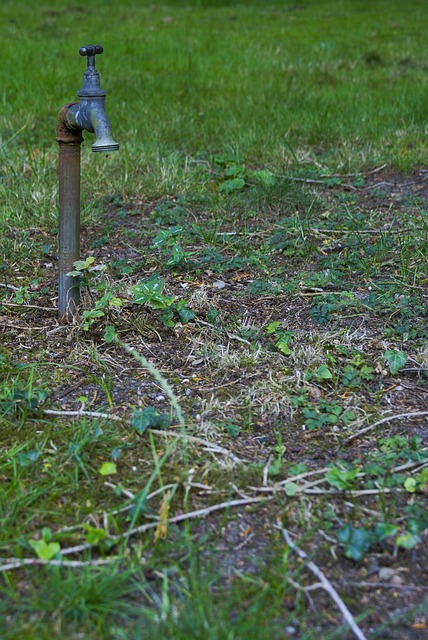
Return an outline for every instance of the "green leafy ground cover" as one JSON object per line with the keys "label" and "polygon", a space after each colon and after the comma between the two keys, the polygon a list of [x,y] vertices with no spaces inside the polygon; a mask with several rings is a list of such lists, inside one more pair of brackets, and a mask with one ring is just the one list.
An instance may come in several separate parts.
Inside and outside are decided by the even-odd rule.
{"label": "green leafy ground cover", "polygon": [[[0,8],[3,63],[0,68],[0,227],[1,239],[0,310],[0,496],[0,635],[1,639],[87,638],[129,640],[148,638],[358,638],[325,588],[310,589],[319,580],[295,547],[306,553],[349,609],[364,638],[421,639],[426,633],[427,500],[427,260],[426,73],[428,61],[424,2],[276,2],[54,3],[4,0]],[[101,42],[106,52],[97,60],[119,153],[108,157],[91,154],[89,133],[82,157],[82,259],[74,265],[81,278],[82,310],[75,326],[60,325],[56,318],[57,151],[54,136],[56,113],[80,88],[85,64],[76,51],[86,42]]]}

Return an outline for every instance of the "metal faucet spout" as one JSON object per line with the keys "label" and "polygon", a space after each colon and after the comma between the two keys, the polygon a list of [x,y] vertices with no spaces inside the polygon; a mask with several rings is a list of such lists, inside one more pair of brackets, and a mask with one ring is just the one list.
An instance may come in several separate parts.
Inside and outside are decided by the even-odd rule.
{"label": "metal faucet spout", "polygon": [[101,107],[101,103],[94,103],[92,107],[90,116],[93,129],[95,134],[96,140],[92,145],[92,152],[104,152],[119,151],[119,144],[113,140],[109,121],[103,105]]}
{"label": "metal faucet spout", "polygon": [[92,146],[92,152],[109,152],[119,150],[119,144],[115,142],[112,136],[110,124],[105,109],[105,96],[96,96],[94,97],[81,97],[79,103],[71,106],[67,113],[67,121],[69,126],[73,129],[85,130],[95,134],[96,139]]}

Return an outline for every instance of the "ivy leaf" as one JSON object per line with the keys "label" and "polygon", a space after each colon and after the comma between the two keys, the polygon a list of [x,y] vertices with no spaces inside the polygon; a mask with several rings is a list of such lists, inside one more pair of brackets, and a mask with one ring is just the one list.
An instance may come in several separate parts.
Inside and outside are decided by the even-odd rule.
{"label": "ivy leaf", "polygon": [[281,324],[281,322],[279,321],[274,321],[270,323],[265,327],[265,331],[269,334],[275,333],[275,332],[277,329]]}
{"label": "ivy leaf", "polygon": [[110,343],[114,341],[116,337],[115,328],[115,327],[110,325],[106,327],[104,334],[104,341],[108,343]]}
{"label": "ivy leaf", "polygon": [[286,495],[291,497],[295,495],[299,490],[299,486],[297,483],[293,482],[287,482],[284,486],[284,488]]}
{"label": "ivy leaf", "polygon": [[417,534],[409,532],[407,532],[400,536],[396,538],[396,545],[405,549],[411,549],[421,542],[421,538]]}
{"label": "ivy leaf", "polygon": [[375,527],[375,535],[376,539],[380,541],[387,537],[395,535],[398,529],[398,526],[390,523],[377,523]]}
{"label": "ivy leaf", "polygon": [[409,477],[408,477],[404,483],[405,490],[411,493],[414,493],[416,490],[416,482],[415,478]]}
{"label": "ivy leaf", "polygon": [[291,351],[288,345],[289,343],[292,339],[294,334],[290,331],[285,331],[280,334],[280,335],[275,345],[284,355],[288,355],[292,352]]}
{"label": "ivy leaf", "polygon": [[345,410],[341,415],[340,417],[344,424],[347,425],[351,423],[356,417],[356,415],[353,411],[347,410]]}
{"label": "ivy leaf", "polygon": [[104,462],[101,467],[99,471],[100,474],[104,476],[113,475],[117,473],[117,467],[115,463],[113,462]]}
{"label": "ivy leaf", "polygon": [[31,465],[35,462],[37,461],[40,456],[40,451],[34,450],[36,451],[34,451],[19,453],[17,457],[18,458],[18,462],[21,467],[26,467]]}
{"label": "ivy leaf", "polygon": [[29,542],[30,546],[33,548],[37,555],[41,560],[50,560],[54,558],[56,554],[60,551],[60,544],[57,542],[48,542],[43,539],[39,540],[31,539]]}
{"label": "ivy leaf", "polygon": [[241,429],[239,426],[232,423],[226,423],[225,425],[224,423],[224,428],[229,436],[234,437],[235,437],[240,434]]}
{"label": "ivy leaf", "polygon": [[327,471],[326,478],[329,484],[341,490],[349,489],[356,477],[359,471],[359,468],[347,469],[343,469],[334,465]]}
{"label": "ivy leaf", "polygon": [[92,256],[90,256],[83,261],[82,260],[74,261],[73,265],[77,271],[87,270],[95,261],[95,258]]}
{"label": "ivy leaf", "polygon": [[189,322],[195,318],[195,312],[186,306],[183,306],[179,308],[177,304],[177,310],[180,320],[183,325]]}
{"label": "ivy leaf", "polygon": [[164,430],[169,428],[171,421],[169,414],[164,413],[160,414],[154,407],[147,407],[140,411],[135,411],[132,419],[132,423],[135,430],[141,436],[149,427]]}
{"label": "ivy leaf", "polygon": [[138,284],[130,288],[131,293],[134,295],[133,303],[138,304],[144,304],[148,303],[153,309],[164,309],[170,306],[174,302],[175,296],[167,296],[163,294],[164,282],[163,278],[162,278],[157,275],[153,275],[149,279],[143,280]]}
{"label": "ivy leaf", "polygon": [[332,379],[333,377],[332,373],[331,373],[326,364],[321,364],[318,368],[316,372],[316,376],[319,381],[323,380]]}
{"label": "ivy leaf", "polygon": [[142,411],[135,411],[132,418],[132,424],[136,432],[140,435],[142,435],[150,425],[150,417],[147,413],[147,409],[152,409],[154,412],[154,409],[149,407]]}
{"label": "ivy leaf", "polygon": [[282,463],[281,459],[276,459],[269,467],[268,469],[269,475],[275,476],[278,475],[281,471],[282,467]]}
{"label": "ivy leaf", "polygon": [[267,188],[270,188],[274,186],[276,182],[276,178],[270,171],[266,170],[255,170],[250,173],[250,177]]}
{"label": "ivy leaf", "polygon": [[214,324],[218,321],[219,317],[219,312],[215,309],[209,309],[206,315],[208,322]]}
{"label": "ivy leaf", "polygon": [[86,524],[83,525],[87,532],[86,539],[87,542],[95,547],[97,545],[106,538],[107,534],[105,530],[101,528],[96,528]]}
{"label": "ivy leaf", "polygon": [[233,178],[235,179],[226,180],[219,186],[218,190],[219,192],[230,193],[237,191],[242,190],[245,185],[245,180],[241,178]]}
{"label": "ivy leaf", "polygon": [[350,524],[348,524],[338,531],[337,536],[338,540],[344,545],[344,553],[347,558],[357,561],[361,560],[369,549],[373,540],[373,535],[370,530],[363,528],[355,528]]}
{"label": "ivy leaf", "polygon": [[286,342],[285,342],[281,339],[277,341],[275,345],[284,355],[289,355],[291,354],[291,350]]}
{"label": "ivy leaf", "polygon": [[403,368],[407,360],[407,355],[403,351],[399,350],[386,350],[384,354],[383,354],[388,363],[390,371],[394,375]]}

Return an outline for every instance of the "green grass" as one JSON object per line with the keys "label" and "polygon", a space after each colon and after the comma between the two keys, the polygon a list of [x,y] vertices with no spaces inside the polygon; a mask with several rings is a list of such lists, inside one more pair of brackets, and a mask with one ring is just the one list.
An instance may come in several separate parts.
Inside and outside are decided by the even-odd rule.
{"label": "green grass", "polygon": [[[102,40],[105,52],[98,65],[109,94],[110,116],[117,136],[125,151],[129,144],[133,152],[149,153],[149,165],[156,148],[193,154],[232,147],[257,163],[285,161],[290,154],[315,145],[318,152],[330,152],[334,142],[338,159],[360,148],[360,161],[388,159],[405,162],[406,146],[425,125],[422,82],[426,45],[421,23],[424,3],[415,1],[408,7],[381,1],[371,5],[367,2],[249,3],[243,4],[194,2],[122,4],[98,2],[69,9],[67,3],[58,2],[53,11],[41,3],[29,13],[27,2],[2,3],[4,65],[1,74],[4,109],[2,136],[5,141],[24,125],[25,129],[15,139],[46,147],[54,125],[58,106],[74,98],[80,83],[84,62],[76,55],[80,42]],[[17,62],[15,55],[17,37],[21,44]],[[27,70],[33,60],[37,60],[30,77]],[[419,141],[419,152],[423,154],[423,140]],[[417,158],[418,150],[411,150],[412,158]]]}
{"label": "green grass", "polygon": [[[191,638],[215,640],[352,637],[326,594],[303,590],[316,579],[284,543],[276,526],[285,526],[331,580],[369,637],[408,638],[423,615],[422,572],[425,563],[427,457],[424,412],[428,362],[426,323],[428,224],[426,204],[426,97],[427,45],[424,1],[255,1],[90,2],[3,0],[0,7],[2,62],[0,69],[0,319],[3,338],[0,347],[0,634],[1,640]],[[59,108],[77,98],[86,64],[77,49],[90,42],[103,44],[104,54],[96,58],[114,136],[121,146],[118,154],[91,154],[88,132],[82,154],[82,258],[95,257],[82,270],[82,318],[71,327],[56,322],[57,146],[54,129]],[[391,567],[404,582],[373,589],[392,577],[370,572],[376,565]],[[409,581],[409,589],[399,618],[395,609]],[[69,564],[40,566],[43,558]],[[230,500],[256,500],[227,507]],[[91,273],[92,263],[106,268]]]}

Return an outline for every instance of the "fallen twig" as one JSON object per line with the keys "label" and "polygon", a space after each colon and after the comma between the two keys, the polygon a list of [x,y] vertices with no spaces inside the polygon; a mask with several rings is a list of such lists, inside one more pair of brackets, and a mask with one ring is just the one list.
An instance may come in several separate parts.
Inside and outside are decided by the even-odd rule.
{"label": "fallen twig", "polygon": [[53,311],[57,312],[57,308],[55,307],[43,307],[41,306],[24,303],[23,303],[2,302],[1,305],[5,307],[19,307],[37,309],[47,311]]}
{"label": "fallen twig", "polygon": [[[329,480],[325,476],[312,482],[308,482],[297,488],[294,494],[317,494],[346,493],[353,496],[366,495],[373,495],[381,493],[390,493],[404,490],[401,488],[387,488],[355,490],[349,489],[328,489],[314,488]],[[249,489],[256,492],[265,492],[274,494],[281,490],[285,489],[286,485],[290,483],[294,484],[298,481],[314,475],[326,474],[330,470],[330,466],[315,470],[289,477],[282,481],[271,486],[264,485],[260,487],[250,486]],[[417,473],[428,465],[428,459],[411,460],[388,470],[392,474],[412,469]],[[366,472],[362,471],[357,474],[356,478],[359,479],[366,477]],[[426,451],[427,447],[420,450]],[[265,477],[263,481],[265,484]]]}
{"label": "fallen twig", "polygon": [[[233,507],[259,503],[263,502],[270,499],[265,497],[250,498],[228,501],[210,506],[202,509],[181,514],[168,519],[168,525],[187,520],[204,517],[213,512],[220,510],[224,510]],[[157,521],[146,523],[123,533],[109,537],[108,540],[114,544],[118,543],[122,540],[139,533],[143,533],[158,526],[159,522]],[[69,555],[79,553],[85,550],[90,549],[92,545],[89,543],[85,543],[72,547],[61,549],[61,555]]]}
{"label": "fallen twig", "polygon": [[86,561],[53,559],[49,560],[44,560],[37,558],[24,558],[20,559],[14,558],[0,558],[0,563],[4,562],[7,564],[0,564],[0,572],[5,572],[11,570],[20,568],[24,566],[38,566],[42,565],[70,567],[100,566],[114,563],[122,557],[112,557],[106,559],[92,560]]}
{"label": "fallen twig", "polygon": [[[228,508],[263,502],[270,498],[261,497],[257,498],[252,498],[240,499],[228,501],[190,512],[178,515],[168,519],[168,525],[186,520],[197,518],[201,518],[215,511],[228,509]],[[110,540],[118,542],[125,537],[144,532],[154,527],[159,523],[155,522],[156,523],[148,523],[127,531],[126,533],[111,537]]]}
{"label": "fallen twig", "polygon": [[377,183],[361,189],[363,191],[367,191],[378,188],[378,187],[383,186],[388,186],[392,187],[397,186],[393,183],[387,182],[386,181],[382,181],[382,182]]}
{"label": "fallen twig", "polygon": [[[239,458],[229,450],[216,444],[200,438],[188,434],[184,432],[180,432],[169,430],[149,429],[150,433],[170,437],[174,437],[186,440],[204,446],[208,452],[218,453],[227,456],[236,463],[242,464],[246,461]],[[128,420],[117,415],[100,412],[90,411],[86,411],[81,409],[68,411],[64,410],[51,410],[47,409],[42,412],[48,415],[68,417],[89,417],[116,421],[129,422]]]}
{"label": "fallen twig", "polygon": [[[293,181],[298,182],[312,184],[317,184],[329,187],[328,183],[326,181],[327,178],[323,180],[312,179],[308,179],[293,177]],[[346,183],[337,183],[339,184],[334,184],[335,187],[341,187],[345,189],[354,191],[358,190],[358,188],[350,184]]]}
{"label": "fallen twig", "polygon": [[372,430],[381,424],[394,420],[399,419],[411,417],[419,417],[428,416],[428,411],[423,411],[421,412],[412,412],[394,415],[388,416],[363,429],[362,429],[348,437],[345,441],[345,443],[348,443],[360,436]]}
{"label": "fallen twig", "polygon": [[370,171],[364,172],[351,173],[343,174],[324,174],[320,175],[320,178],[331,178],[356,177],[372,175],[381,171],[387,167],[387,163],[382,165]]}
{"label": "fallen twig", "polygon": [[64,410],[51,410],[47,409],[42,412],[48,415],[50,415],[69,417],[87,417],[98,418],[116,421],[124,421],[124,419],[116,415],[99,412],[87,411],[79,409],[79,410],[66,411]]}
{"label": "fallen twig", "polygon": [[338,593],[330,582],[325,576],[319,567],[308,558],[307,554],[294,543],[288,531],[280,526],[275,527],[280,530],[283,538],[288,545],[301,559],[305,561],[307,567],[320,582],[317,586],[324,588],[336,604],[342,614],[345,621],[349,626],[355,636],[359,640],[368,640],[357,624],[353,616],[343,601]]}
{"label": "fallen twig", "polygon": [[374,588],[401,590],[417,590],[424,591],[428,590],[428,586],[421,585],[405,584],[399,584],[379,582],[374,582],[366,581],[358,582],[346,581],[341,583],[341,585],[344,586],[356,588]]}
{"label": "fallen twig", "polygon": [[187,433],[183,433],[170,430],[164,430],[150,429],[150,433],[153,433],[157,435],[170,436],[185,439],[192,443],[199,444],[205,447],[208,452],[220,453],[229,457],[236,463],[242,464],[247,461],[239,458],[229,450],[221,446],[195,436],[188,435]]}
{"label": "fallen twig", "polygon": [[[271,498],[259,497],[236,500],[233,500],[213,505],[209,507],[178,515],[168,519],[168,525],[187,520],[198,518],[202,518],[211,513],[220,510],[224,510],[233,507],[265,502],[264,501]],[[134,528],[124,533],[109,537],[108,540],[115,544],[136,534],[145,532],[156,527],[160,524],[157,517],[156,520]],[[8,565],[0,565],[0,571],[4,571],[14,569],[27,564],[51,564],[55,563],[64,564],[64,560],[40,561],[37,559],[7,559]],[[76,554],[92,548],[90,543],[87,542],[82,544],[67,548],[61,549],[61,556]],[[82,564],[68,565],[69,566],[85,566],[85,563]],[[116,558],[108,561],[113,562]]]}
{"label": "fallen twig", "polygon": [[[163,486],[152,492],[148,494],[145,498],[145,500],[149,500],[157,495],[161,494],[169,489],[176,488],[178,485],[178,483],[172,483]],[[111,488],[120,490],[125,496],[131,499],[135,499],[135,494],[128,490],[113,483],[107,481],[103,484]]]}
{"label": "fallen twig", "polygon": [[11,289],[11,290],[15,291],[19,291],[19,288],[9,284],[5,283],[0,283],[0,287],[5,288]]}
{"label": "fallen twig", "polygon": [[[177,483],[172,483],[163,486],[147,495],[145,499],[147,501],[159,494],[163,493],[169,489],[176,489],[178,485]],[[121,493],[133,501],[136,496],[130,491],[119,486],[109,482],[105,482],[104,485],[121,491]],[[130,510],[135,507],[135,503],[131,501],[131,503],[118,509],[113,510],[108,512],[107,516],[113,516]],[[159,516],[144,514],[148,517],[159,520]]]}
{"label": "fallen twig", "polygon": [[303,493],[307,495],[341,495],[339,494],[346,495],[356,497],[360,496],[373,495],[382,495],[402,492],[406,492],[406,489],[400,488],[392,488],[383,487],[385,488],[375,489],[352,490],[346,489],[311,489],[303,490],[299,493]]}
{"label": "fallen twig", "polygon": [[[344,495],[355,497],[367,495],[391,494],[398,492],[405,492],[407,489],[399,488],[388,488],[355,490],[349,489],[330,489],[312,488],[316,484],[328,481],[324,478],[317,482],[308,484],[298,488],[293,495]],[[253,491],[265,493],[276,494],[279,488],[279,484],[274,486],[260,487],[249,486],[249,489]],[[285,488],[280,487],[282,491]]]}
{"label": "fallen twig", "polygon": [[12,323],[1,321],[1,327],[6,328],[10,328],[18,330],[27,331],[41,330],[45,331],[47,327],[43,326],[26,326],[16,325]]}
{"label": "fallen twig", "polygon": [[328,472],[329,471],[329,467],[325,467],[320,469],[306,472],[293,476],[290,477],[280,482],[279,485],[282,486],[288,483],[289,482],[295,482],[298,480],[304,479],[304,478]]}

